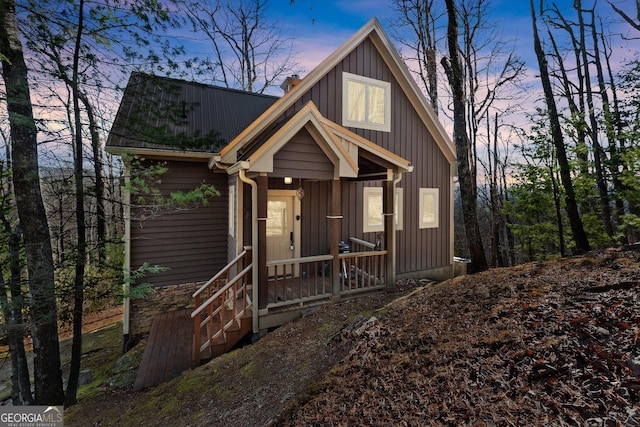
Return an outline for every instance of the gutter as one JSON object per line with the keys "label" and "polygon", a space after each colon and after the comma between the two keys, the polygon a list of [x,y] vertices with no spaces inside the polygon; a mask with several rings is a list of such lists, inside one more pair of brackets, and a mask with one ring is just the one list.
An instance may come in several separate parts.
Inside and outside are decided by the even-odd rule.
{"label": "gutter", "polygon": [[237,169],[238,175],[241,181],[250,185],[252,189],[252,266],[252,303],[253,307],[252,312],[252,322],[253,332],[257,334],[259,330],[258,301],[258,283],[259,279],[258,272],[258,198],[258,187],[256,182],[246,176],[246,171],[249,167],[248,162],[240,162],[233,166],[226,171],[231,174]]}

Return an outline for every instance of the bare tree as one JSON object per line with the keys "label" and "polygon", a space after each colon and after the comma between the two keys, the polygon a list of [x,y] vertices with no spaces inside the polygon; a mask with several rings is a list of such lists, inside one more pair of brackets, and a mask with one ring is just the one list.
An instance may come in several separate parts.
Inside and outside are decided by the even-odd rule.
{"label": "bare tree", "polygon": [[446,0],[448,21],[447,34],[449,57],[443,57],[442,61],[452,92],[454,116],[454,139],[458,161],[458,173],[465,229],[471,260],[471,272],[485,271],[488,267],[482,242],[477,215],[477,189],[470,142],[467,132],[467,123],[463,68],[459,53],[458,32],[458,15],[455,0]]}
{"label": "bare tree", "polygon": [[587,50],[586,41],[586,34],[587,26],[584,20],[584,14],[589,14],[591,17],[592,25],[595,25],[595,13],[594,9],[588,10],[583,10],[581,0],[574,0],[574,6],[578,13],[580,36],[581,52],[583,60],[583,64],[585,64],[584,73],[587,84],[585,85],[588,110],[590,136],[593,147],[595,178],[599,195],[601,215],[605,230],[609,237],[613,239],[614,229],[611,214],[611,210],[607,184],[603,164],[606,160],[600,139],[599,130],[599,125],[596,115],[596,110],[593,91],[591,83],[591,72],[588,65],[590,62],[589,58],[590,54]]}
{"label": "bare tree", "polygon": [[183,6],[194,31],[206,36],[214,51],[214,59],[209,61],[209,72],[211,80],[221,82],[227,87],[240,89],[252,92],[262,93],[275,84],[279,84],[285,75],[293,71],[296,65],[293,61],[292,41],[282,36],[275,22],[270,22],[268,18],[268,0],[251,0],[231,1],[211,0],[199,2],[187,0]]}
{"label": "bare tree", "polygon": [[581,251],[589,251],[591,248],[585,232],[576,201],[571,175],[571,171],[564,143],[559,117],[550,79],[547,60],[539,36],[537,25],[536,15],[533,0],[530,0],[530,4],[534,41],[534,47],[540,71],[540,76],[544,92],[552,138],[556,152],[560,173],[562,183],[565,190],[565,203],[573,236],[577,249]]}
{"label": "bare tree", "polygon": [[2,62],[2,70],[7,92],[7,106],[11,130],[11,151],[13,163],[12,171],[17,210],[24,238],[29,282],[31,317],[31,329],[33,338],[34,358],[35,403],[42,405],[61,404],[64,400],[59,348],[55,294],[53,260],[50,236],[40,189],[37,144],[37,131],[34,120],[25,60],[19,36],[15,4],[13,0],[1,0],[0,5],[0,54],[4,58]]}
{"label": "bare tree", "polygon": [[640,0],[635,0],[636,14],[635,18],[630,16],[622,10],[616,6],[614,2],[608,1],[613,10],[617,13],[630,25],[637,30],[640,31]]}
{"label": "bare tree", "polygon": [[[417,64],[418,68],[415,72],[425,91],[433,109],[437,115],[439,111],[437,65],[437,46],[438,42],[437,29],[437,23],[445,12],[437,10],[434,5],[435,0],[395,0],[395,8],[399,14],[399,21],[397,27],[397,37],[401,45],[411,52],[406,59]],[[406,28],[410,29],[409,34],[405,34]]]}

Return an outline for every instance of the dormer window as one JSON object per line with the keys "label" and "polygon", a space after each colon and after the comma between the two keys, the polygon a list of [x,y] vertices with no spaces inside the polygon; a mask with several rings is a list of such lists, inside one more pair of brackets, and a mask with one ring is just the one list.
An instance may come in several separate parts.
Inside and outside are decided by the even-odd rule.
{"label": "dormer window", "polygon": [[390,97],[391,87],[390,83],[344,72],[343,75],[343,126],[383,131],[390,132]]}

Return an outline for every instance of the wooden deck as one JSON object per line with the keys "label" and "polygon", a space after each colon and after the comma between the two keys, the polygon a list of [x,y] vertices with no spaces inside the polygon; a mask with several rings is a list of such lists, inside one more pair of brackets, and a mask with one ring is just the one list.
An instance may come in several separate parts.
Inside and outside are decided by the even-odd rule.
{"label": "wooden deck", "polygon": [[133,390],[138,390],[158,384],[176,377],[182,372],[191,368],[193,340],[193,322],[190,316],[191,310],[185,309],[160,314],[154,318],[141,364],[139,368]]}

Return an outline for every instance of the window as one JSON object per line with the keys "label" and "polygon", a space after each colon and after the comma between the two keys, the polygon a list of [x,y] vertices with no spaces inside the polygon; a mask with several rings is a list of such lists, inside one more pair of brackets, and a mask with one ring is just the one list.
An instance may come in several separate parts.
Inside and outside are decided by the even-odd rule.
{"label": "window", "polygon": [[[383,206],[383,189],[380,187],[365,187],[363,190],[363,232],[375,232],[384,231]],[[403,188],[396,188],[394,196],[395,230],[402,230],[403,226],[402,216],[403,196]]]}
{"label": "window", "polygon": [[419,228],[437,228],[439,225],[439,190],[436,188],[420,188],[419,193]]}
{"label": "window", "polygon": [[390,132],[390,83],[348,73],[343,73],[343,125],[348,126]]}
{"label": "window", "polygon": [[266,223],[266,233],[267,237],[281,237],[286,236],[290,228],[287,222],[288,216],[289,216],[287,212],[288,208],[286,200],[268,200],[268,213]]}

